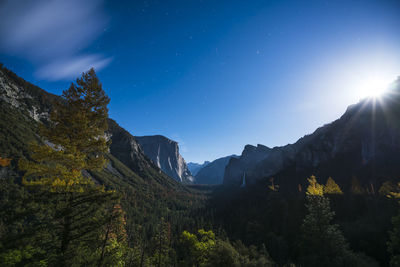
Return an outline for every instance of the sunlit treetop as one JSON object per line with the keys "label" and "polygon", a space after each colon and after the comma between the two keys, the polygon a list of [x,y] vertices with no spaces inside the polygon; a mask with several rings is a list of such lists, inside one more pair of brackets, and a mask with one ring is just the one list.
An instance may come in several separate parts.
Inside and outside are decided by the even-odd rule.
{"label": "sunlit treetop", "polygon": [[315,176],[313,175],[309,178],[307,178],[308,182],[309,182],[309,186],[307,188],[306,194],[308,195],[319,196],[323,196],[324,192],[324,186],[318,183]]}
{"label": "sunlit treetop", "polygon": [[342,190],[341,189],[337,183],[330,177],[329,177],[326,183],[326,184],[323,188],[325,194],[343,194]]}

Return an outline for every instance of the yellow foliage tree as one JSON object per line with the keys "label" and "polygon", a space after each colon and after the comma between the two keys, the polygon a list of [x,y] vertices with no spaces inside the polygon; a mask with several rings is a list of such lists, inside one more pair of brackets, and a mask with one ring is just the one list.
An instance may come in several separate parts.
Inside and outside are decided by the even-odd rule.
{"label": "yellow foliage tree", "polygon": [[306,194],[308,195],[323,196],[324,192],[324,186],[318,183],[315,176],[313,175],[309,178],[307,178],[308,182],[309,182],[309,186],[307,188]]}
{"label": "yellow foliage tree", "polygon": [[343,194],[342,190],[341,189],[337,183],[330,177],[329,177],[324,187],[324,194]]}
{"label": "yellow foliage tree", "polygon": [[4,158],[0,157],[0,166],[5,167],[9,166],[11,162],[12,159],[10,158]]}
{"label": "yellow foliage tree", "polygon": [[395,192],[396,188],[396,186],[393,182],[389,181],[385,181],[381,186],[378,192],[379,192],[380,195],[385,196],[391,197],[391,193]]}

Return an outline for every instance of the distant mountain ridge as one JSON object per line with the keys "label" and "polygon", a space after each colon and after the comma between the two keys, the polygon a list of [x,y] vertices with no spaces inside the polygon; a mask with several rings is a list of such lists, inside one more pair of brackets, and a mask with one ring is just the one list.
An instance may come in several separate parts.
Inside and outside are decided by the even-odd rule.
{"label": "distant mountain ridge", "polygon": [[[257,146],[249,145],[245,146],[241,156],[234,158],[230,158],[230,159],[225,169],[223,183],[226,184],[234,184],[238,185],[242,183],[242,178],[244,173],[249,169],[255,166],[259,162],[267,157],[272,149],[264,145],[258,144]],[[225,177],[230,177],[228,178],[225,181]]]}
{"label": "distant mountain ridge", "polygon": [[187,163],[188,168],[193,176],[197,176],[196,175],[199,171],[210,163],[210,161],[204,161],[204,163],[202,164],[191,162]]}
{"label": "distant mountain ridge", "polygon": [[231,158],[236,158],[239,156],[235,155],[232,155],[220,158],[219,158],[211,162],[210,162],[200,169],[195,176],[195,177],[196,184],[208,184],[213,185],[222,184],[223,182],[224,175],[226,166]]}
{"label": "distant mountain ridge", "polygon": [[161,135],[155,135],[153,136],[136,136],[135,138],[143,150],[144,154],[155,163],[155,165],[159,168],[165,173],[176,180],[180,182],[187,183],[194,183],[194,178],[188,168],[184,159],[179,152],[179,147],[177,142],[165,137]]}
{"label": "distant mountain ridge", "polygon": [[365,186],[378,187],[386,179],[395,179],[400,173],[400,121],[400,88],[398,80],[393,91],[379,100],[365,99],[356,104],[349,107],[341,118],[316,130],[315,132],[300,139],[296,143],[280,147],[269,148],[263,147],[250,147],[246,146],[241,156],[237,159],[231,159],[226,168],[223,184],[239,186],[242,182],[242,178],[245,172],[247,183],[252,183],[274,177],[276,183],[293,189],[305,184],[307,177],[313,174],[320,176],[322,181],[331,176],[347,189],[350,185],[351,177],[357,177]]}

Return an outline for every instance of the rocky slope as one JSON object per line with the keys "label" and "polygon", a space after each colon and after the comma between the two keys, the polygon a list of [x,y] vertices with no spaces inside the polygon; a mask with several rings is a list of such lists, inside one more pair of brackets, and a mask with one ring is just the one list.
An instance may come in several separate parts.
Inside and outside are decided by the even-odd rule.
{"label": "rocky slope", "polygon": [[[54,101],[61,101],[60,97],[49,93],[17,76],[17,75],[0,65],[0,111],[2,114],[0,121],[0,157],[7,158],[13,158],[12,165],[6,171],[2,169],[1,176],[19,176],[15,166],[19,157],[27,157],[29,153],[27,151],[28,143],[34,140],[38,140],[37,129],[38,123],[46,121],[53,105]],[[114,120],[109,119],[109,128],[106,134],[111,138],[110,155],[111,159],[109,166],[102,172],[119,173],[110,163],[117,162],[118,166],[126,165],[124,168],[128,167],[138,176],[149,181],[155,181],[158,183],[174,187],[179,187],[174,181],[164,174],[161,171],[151,160],[146,157],[136,140],[132,135],[121,127]],[[113,177],[118,178],[118,174]]]}
{"label": "rocky slope", "polygon": [[212,184],[210,185],[222,184],[224,176],[226,166],[230,160],[232,158],[236,158],[239,156],[233,155],[225,157],[223,157],[215,160],[209,163],[205,166],[201,168],[195,176],[196,185],[197,184]]}
{"label": "rocky slope", "polygon": [[225,170],[223,182],[225,184],[229,184],[238,185],[242,183],[242,178],[245,172],[246,172],[268,156],[272,149],[260,144],[256,145],[258,146],[246,145],[240,157],[235,158],[235,157],[230,158]]}
{"label": "rocky slope", "polygon": [[145,155],[153,161],[157,167],[161,169],[164,173],[180,182],[187,183],[193,183],[194,179],[189,170],[183,157],[180,155],[178,143],[163,136],[159,135],[152,136],[147,136],[135,137],[140,146],[143,150]]}
{"label": "rocky slope", "polygon": [[349,188],[351,179],[355,177],[360,180],[363,185],[371,190],[378,187],[384,180],[395,179],[400,172],[400,128],[399,82],[395,89],[379,100],[365,99],[354,105],[349,107],[341,118],[316,130],[314,133],[299,139],[296,143],[282,147],[276,147],[261,153],[256,160],[251,160],[243,154],[238,160],[232,159],[227,166],[224,178],[224,185],[240,185],[244,171],[248,183],[254,183],[260,180],[266,181],[271,177],[275,177],[275,182],[283,186],[283,190],[296,190],[305,184],[305,178],[312,174],[319,175],[323,183],[330,175],[345,188]]}
{"label": "rocky slope", "polygon": [[[148,158],[144,154],[133,136],[112,120],[109,120],[109,130],[107,134],[112,140],[111,153],[107,154],[108,164],[103,170],[99,171],[84,172],[84,175],[91,177],[95,182],[120,193],[122,206],[127,229],[134,229],[139,226],[146,226],[146,236],[156,236],[159,223],[163,218],[168,218],[171,223],[171,232],[175,231],[177,225],[187,229],[191,225],[190,208],[199,204],[202,200],[190,189],[165,174]],[[12,158],[11,164],[7,166],[0,166],[0,179],[9,179],[15,181],[15,185],[20,185],[22,173],[18,169],[18,160],[22,157],[30,157],[28,146],[30,141],[40,141],[38,137],[38,126],[41,120],[45,122],[52,105],[52,101],[60,101],[60,97],[50,94],[31,84],[4,68],[0,66],[0,158]]]}

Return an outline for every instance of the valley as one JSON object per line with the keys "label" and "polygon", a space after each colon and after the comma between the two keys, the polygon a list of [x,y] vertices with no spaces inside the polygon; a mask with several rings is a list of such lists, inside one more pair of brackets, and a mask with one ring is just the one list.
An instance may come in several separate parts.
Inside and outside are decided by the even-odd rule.
{"label": "valley", "polygon": [[[400,108],[394,91],[393,95],[374,105],[367,99],[349,108],[341,118],[320,128],[291,145],[271,148],[261,145],[256,146],[246,145],[241,156],[234,155],[197,165],[196,175],[192,175],[185,161],[179,152],[179,144],[163,136],[135,137],[111,119],[107,119],[108,129],[105,134],[110,143],[108,152],[105,156],[107,163],[102,170],[84,171],[83,175],[100,186],[117,193],[124,220],[120,246],[122,258],[116,258],[114,252],[108,255],[110,261],[124,261],[127,266],[167,266],[199,264],[218,262],[225,253],[234,253],[226,260],[246,266],[279,266],[310,261],[303,249],[302,231],[311,184],[306,178],[316,175],[319,183],[324,185],[329,177],[333,177],[339,189],[338,193],[327,192],[325,198],[330,200],[330,205],[335,214],[334,221],[340,228],[348,242],[349,258],[342,258],[360,266],[384,266],[388,264],[389,255],[386,246],[392,225],[391,218],[397,215],[398,204],[386,195],[396,192],[395,183],[398,179],[400,150],[399,123]],[[36,249],[45,246],[32,235],[24,236],[24,232],[33,231],[49,219],[38,217],[34,205],[45,205],[31,196],[38,194],[25,186],[18,161],[31,158],[30,142],[41,142],[39,127],[48,124],[56,102],[66,101],[61,97],[52,95],[22,79],[3,66],[0,71],[1,123],[1,157],[12,161],[1,166],[2,244],[1,260],[5,261],[15,253],[25,253],[23,246],[34,244]],[[49,264],[54,261],[39,250],[31,250],[30,256],[22,256],[17,264],[35,264],[41,261]],[[215,248],[201,252],[183,245],[192,238],[201,242],[211,242]],[[24,213],[34,216],[39,224],[31,225]],[[72,250],[70,265],[80,261],[77,254]],[[10,207],[8,203],[18,195],[18,200]]]}

